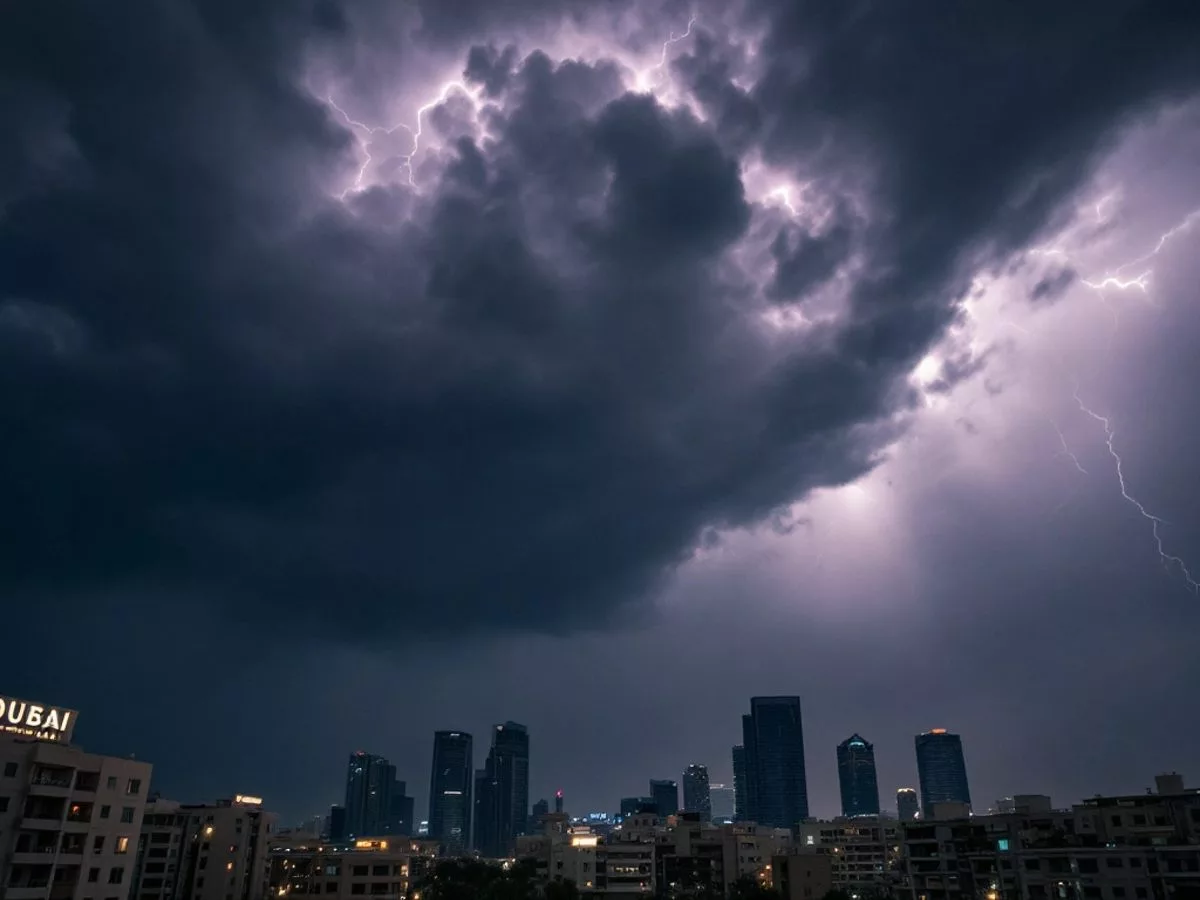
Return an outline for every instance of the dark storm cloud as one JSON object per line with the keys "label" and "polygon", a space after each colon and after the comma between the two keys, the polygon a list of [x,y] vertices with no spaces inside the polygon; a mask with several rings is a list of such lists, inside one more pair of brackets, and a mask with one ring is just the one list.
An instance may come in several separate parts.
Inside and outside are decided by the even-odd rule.
{"label": "dark storm cloud", "polygon": [[[130,2],[100,9],[85,3],[10,5],[0,37],[4,108],[12,117],[1,154],[23,178],[1,182],[0,302],[0,346],[16,337],[27,350],[0,358],[5,498],[1,512],[0,587],[35,591],[144,584],[167,595],[185,585],[254,617],[285,610],[288,622],[318,622],[347,637],[384,639],[451,628],[546,628],[606,621],[616,604],[641,598],[709,525],[751,524],[813,487],[845,483],[871,467],[907,394],[899,380],[953,319],[966,261],[995,257],[1037,228],[1078,178],[1099,141],[1135,103],[1195,82],[1189,15],[1166,28],[1142,13],[1089,12],[1081,41],[1053,22],[1020,29],[1003,13],[944,18],[881,4],[847,23],[839,6],[772,6],[765,79],[750,92],[728,89],[727,58],[704,41],[680,69],[744,136],[732,144],[687,112],[666,110],[649,97],[622,95],[616,67],[477,49],[465,55],[468,73],[489,88],[488,142],[477,140],[460,98],[427,120],[454,141],[415,166],[420,198],[399,185],[335,199],[357,165],[350,132],[303,88],[305,51],[331,53],[357,33],[354,14],[328,5],[275,7],[233,2],[189,7]],[[863,168],[885,225],[861,225],[867,265],[847,324],[809,338],[766,339],[752,285],[721,263],[753,219],[734,152],[761,128],[773,160],[803,175]],[[830,274],[850,238],[834,232],[829,246],[781,245],[779,289],[791,297]],[[442,40],[518,13],[503,4],[423,4],[421,29]],[[1137,46],[1114,68],[1118,32]],[[73,334],[68,353],[46,335]],[[787,60],[810,59],[801,74]]]}
{"label": "dark storm cloud", "polygon": [[1074,269],[1064,268],[1043,277],[1035,284],[1030,293],[1030,300],[1035,303],[1047,303],[1052,302],[1062,297],[1078,276]]}
{"label": "dark storm cloud", "polygon": [[1186,2],[1152,4],[1123,0],[1095,4],[1081,17],[1041,3],[841,3],[750,1],[753,17],[766,32],[764,75],[751,93],[763,110],[767,150],[779,163],[802,171],[843,168],[867,170],[882,217],[867,271],[855,295],[856,321],[843,342],[844,351],[865,358],[911,353],[947,322],[946,294],[965,290],[964,273],[988,262],[999,262],[1041,229],[1066,193],[1079,186],[1098,150],[1108,145],[1116,126],[1160,101],[1190,93],[1200,79],[1200,56],[1193,51],[1200,34],[1200,10]]}

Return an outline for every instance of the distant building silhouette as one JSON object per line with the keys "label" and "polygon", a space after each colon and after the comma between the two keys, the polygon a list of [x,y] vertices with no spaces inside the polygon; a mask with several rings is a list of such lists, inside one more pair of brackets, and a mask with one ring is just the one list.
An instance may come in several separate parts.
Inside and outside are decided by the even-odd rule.
{"label": "distant building silhouette", "polygon": [[735,821],[747,821],[746,772],[745,749],[743,745],[737,745],[732,748],[732,762],[734,785],[734,815]]}
{"label": "distant building silhouette", "polygon": [[429,837],[439,840],[448,855],[458,855],[467,848],[470,842],[473,805],[473,738],[469,733],[458,731],[436,731],[434,737],[434,744],[430,786],[428,819]]}
{"label": "distant building silhouette", "polygon": [[794,828],[809,817],[800,698],[795,696],[751,697],[751,713],[743,716],[743,741],[746,778],[746,819],[773,828]]}
{"label": "distant building silhouette", "polygon": [[912,788],[900,788],[896,793],[897,814],[900,821],[912,821],[917,818],[919,811],[919,804],[916,790]]}
{"label": "distant building silhouette", "polygon": [[396,771],[386,758],[359,751],[350,755],[348,767],[344,808],[345,812],[344,838],[349,839],[386,833],[392,810],[391,799],[396,780]]}
{"label": "distant building silhouette", "polygon": [[712,814],[709,776],[707,766],[692,764],[687,767],[683,774],[683,810],[690,813],[695,813],[699,815],[701,821],[706,822],[711,820]]}
{"label": "distant building silhouette", "polygon": [[837,746],[837,754],[842,814],[847,817],[870,815],[879,816],[880,808],[875,759],[872,745],[856,733]]}
{"label": "distant building silhouette", "polygon": [[476,798],[475,847],[485,858],[500,858],[506,856],[514,849],[517,836],[526,833],[529,821],[529,734],[524,725],[509,721],[493,728],[492,745],[483,770],[477,770],[475,782]]}
{"label": "distant building silhouette", "polygon": [[723,823],[735,821],[735,793],[733,788],[721,783],[710,784],[711,814],[713,823]]}
{"label": "distant building silhouette", "polygon": [[644,811],[648,809],[656,809],[656,803],[652,797],[627,797],[620,800],[620,815],[624,818]]}
{"label": "distant building silhouette", "polygon": [[680,810],[678,785],[676,781],[652,779],[649,783],[651,797],[656,807],[659,816],[664,818],[675,814]]}
{"label": "distant building silhouette", "polygon": [[915,736],[915,742],[922,808],[926,816],[930,815],[932,803],[961,803],[970,806],[970,795],[961,738],[958,734],[949,733],[943,727]]}

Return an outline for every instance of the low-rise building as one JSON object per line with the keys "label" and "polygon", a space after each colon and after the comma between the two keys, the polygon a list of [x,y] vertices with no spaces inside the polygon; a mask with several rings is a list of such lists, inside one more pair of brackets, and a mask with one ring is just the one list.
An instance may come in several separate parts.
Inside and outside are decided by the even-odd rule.
{"label": "low-rise building", "polygon": [[793,854],[772,857],[770,886],[774,888],[784,900],[819,900],[835,888],[832,855],[812,852],[800,852]]}
{"label": "low-rise building", "polygon": [[834,887],[852,894],[887,888],[899,880],[901,827],[897,820],[877,817],[856,817],[803,823],[798,826],[797,841],[802,852],[813,852],[830,857],[831,876]]}
{"label": "low-rise building", "polygon": [[148,805],[138,845],[137,866],[133,900],[263,900],[268,891],[269,875],[268,847],[275,827],[275,814],[263,811],[261,798],[239,795],[210,805],[189,805],[158,799]]}
{"label": "low-rise building", "polygon": [[402,900],[417,883],[437,865],[440,844],[436,841],[400,837],[359,838],[351,842],[327,843],[315,838],[273,842],[270,849],[270,893],[272,897],[321,895],[331,900],[356,897],[373,897],[377,900]]}
{"label": "low-rise building", "polygon": [[981,816],[938,819],[905,824],[902,841],[904,867],[913,900],[1018,900],[1164,900],[1193,900],[1200,897],[1200,791],[1186,791],[1178,782],[1166,782],[1169,792],[1092,798],[1069,810],[1047,811],[1044,803],[1023,804],[1027,811]]}

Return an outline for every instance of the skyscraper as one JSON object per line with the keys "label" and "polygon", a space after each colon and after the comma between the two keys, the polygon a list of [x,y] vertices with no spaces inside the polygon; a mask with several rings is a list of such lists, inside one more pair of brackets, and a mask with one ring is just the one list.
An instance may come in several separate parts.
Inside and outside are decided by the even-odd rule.
{"label": "skyscraper", "polygon": [[711,809],[712,821],[719,824],[735,821],[735,793],[734,789],[725,784],[717,783],[711,783],[710,787]]}
{"label": "skyscraper", "polygon": [[916,789],[910,788],[899,788],[896,795],[897,813],[899,820],[903,822],[912,821],[917,818],[919,808]]}
{"label": "skyscraper", "polygon": [[329,839],[334,842],[343,842],[346,838],[346,811],[344,806],[338,805],[333,805],[328,816],[328,825],[326,829]]}
{"label": "skyscraper", "polygon": [[558,789],[555,794],[554,810],[556,814],[562,814],[564,811],[564,793],[562,789]]}
{"label": "skyscraper", "polygon": [[880,809],[875,760],[873,746],[856,733],[837,746],[837,754],[842,812],[843,816],[879,815]]}
{"label": "skyscraper", "polygon": [[516,837],[527,830],[529,819],[529,736],[525,726],[511,721],[494,727],[491,746],[484,769],[476,771],[476,813],[475,840],[476,848],[484,857],[499,858],[508,854],[515,846]]}
{"label": "skyscraper", "polygon": [[440,841],[446,853],[450,855],[459,855],[469,844],[472,808],[473,768],[473,740],[470,734],[459,731],[436,731],[434,737],[434,743],[429,800],[429,836]]}
{"label": "skyscraper", "polygon": [[651,797],[657,809],[658,815],[664,818],[679,812],[679,802],[678,783],[672,780],[665,780],[651,779],[649,783]]}
{"label": "skyscraper", "polygon": [[693,764],[687,767],[683,774],[683,782],[684,812],[699,813],[701,821],[710,821],[712,817],[709,775],[706,766]]}
{"label": "skyscraper", "polygon": [[941,727],[915,737],[915,742],[921,797],[921,807],[926,817],[931,813],[931,804],[950,802],[971,804],[961,738]]}
{"label": "skyscraper", "polygon": [[376,835],[401,835],[410,836],[414,834],[414,799],[407,795],[407,786],[405,781],[396,780],[393,784],[390,794],[388,812],[380,827],[372,832]]}
{"label": "skyscraper", "polygon": [[395,783],[395,768],[383,757],[359,751],[350,755],[348,769],[345,803],[345,837],[349,839],[386,833],[391,813],[391,797]]}
{"label": "skyscraper", "polygon": [[748,819],[747,810],[745,749],[743,745],[737,745],[732,748],[732,763],[734,783],[734,815],[735,821],[744,821]]}
{"label": "skyscraper", "polygon": [[768,827],[793,828],[809,817],[800,698],[795,696],[751,697],[751,713],[743,716],[743,742],[745,762],[746,802],[746,819]]}

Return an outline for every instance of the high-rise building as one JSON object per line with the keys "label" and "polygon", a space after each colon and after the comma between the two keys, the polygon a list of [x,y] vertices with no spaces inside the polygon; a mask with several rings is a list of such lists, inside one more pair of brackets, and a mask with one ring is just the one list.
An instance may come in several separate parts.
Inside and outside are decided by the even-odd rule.
{"label": "high-rise building", "polygon": [[651,779],[649,783],[650,789],[650,795],[657,809],[658,815],[664,818],[668,816],[677,814],[680,808],[678,785],[674,780],[667,780]]}
{"label": "high-rise building", "polygon": [[875,760],[873,746],[856,733],[838,745],[837,752],[842,814],[847,817],[870,815],[879,816],[880,809]]}
{"label": "high-rise building", "polygon": [[344,806],[340,805],[333,805],[330,810],[327,829],[329,839],[334,842],[341,842],[346,840],[346,811]]}
{"label": "high-rise building", "polygon": [[475,772],[476,801],[475,846],[482,856],[492,858],[506,856],[514,849],[517,836],[525,833],[529,823],[529,738],[526,726],[510,721],[494,727],[491,747],[484,768]]}
{"label": "high-rise building", "polygon": [[734,804],[734,815],[735,821],[747,821],[746,773],[745,750],[744,745],[735,745],[732,749],[732,761],[735,799]]}
{"label": "high-rise building", "polygon": [[898,819],[903,822],[912,821],[916,819],[919,812],[918,794],[914,788],[899,788],[896,795],[897,813]]}
{"label": "high-rise building", "polygon": [[398,780],[393,783],[390,799],[389,812],[383,829],[379,834],[386,835],[398,835],[411,836],[415,835],[414,808],[414,798],[408,795],[406,781]]}
{"label": "high-rise building", "polygon": [[733,788],[721,783],[712,783],[710,787],[711,809],[712,822],[720,824],[733,822],[735,818],[735,792]]}
{"label": "high-rise building", "polygon": [[562,814],[564,811],[564,791],[560,789],[556,791],[555,796],[554,806],[556,814]]}
{"label": "high-rise building", "polygon": [[396,781],[396,771],[386,758],[359,751],[352,754],[349,759],[345,803],[345,838],[350,839],[387,833],[392,809],[391,797]]}
{"label": "high-rise building", "polygon": [[971,802],[961,738],[958,734],[949,733],[945,728],[937,728],[915,737],[915,743],[921,798],[921,806],[925,816],[931,815],[931,805],[937,803],[961,803],[970,806]]}
{"label": "high-rise building", "polygon": [[436,731],[434,737],[434,744],[429,797],[429,837],[439,840],[448,855],[460,855],[470,843],[471,829],[473,774],[473,740],[470,734],[459,731]]}
{"label": "high-rise building", "polygon": [[701,822],[711,821],[712,815],[709,775],[706,765],[692,764],[687,767],[683,774],[683,785],[684,811],[699,814]]}
{"label": "high-rise building", "polygon": [[746,819],[771,828],[794,828],[809,817],[800,698],[795,696],[751,697],[751,713],[743,716],[743,743],[745,760],[746,804]]}

